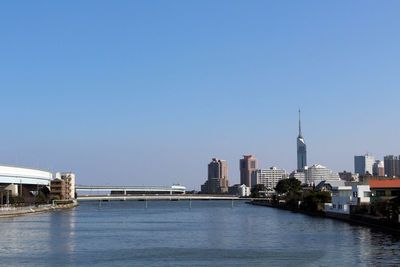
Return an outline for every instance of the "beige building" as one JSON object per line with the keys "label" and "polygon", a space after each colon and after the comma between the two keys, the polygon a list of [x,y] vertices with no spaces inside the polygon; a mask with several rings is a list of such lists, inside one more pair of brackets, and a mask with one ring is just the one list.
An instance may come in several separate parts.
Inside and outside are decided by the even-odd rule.
{"label": "beige building", "polygon": [[240,160],[240,184],[245,184],[246,186],[251,188],[253,186],[252,183],[251,178],[252,172],[257,170],[258,168],[258,163],[257,159],[252,156],[254,155],[244,155],[243,157],[245,158],[241,159]]}
{"label": "beige building", "polygon": [[225,160],[221,160],[217,158],[213,158],[211,162],[208,165],[208,178],[206,182],[202,185],[201,189],[202,193],[215,194],[224,193],[228,192],[229,183],[228,172],[228,165]]}
{"label": "beige building", "polygon": [[56,175],[56,179],[52,180],[50,186],[50,190],[51,196],[53,199],[58,197],[60,199],[75,199],[75,174],[73,173],[61,173],[57,172]]}

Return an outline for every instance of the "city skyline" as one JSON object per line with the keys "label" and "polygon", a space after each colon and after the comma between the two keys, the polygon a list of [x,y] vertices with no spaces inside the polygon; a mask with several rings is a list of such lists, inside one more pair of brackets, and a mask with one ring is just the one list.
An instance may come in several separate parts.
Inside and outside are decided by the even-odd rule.
{"label": "city skyline", "polygon": [[[400,39],[397,33],[400,25],[397,12],[400,3],[393,1],[384,6],[372,1],[342,3],[323,3],[313,2],[291,3],[257,1],[250,5],[240,2],[227,2],[202,1],[197,3],[179,2],[132,3],[128,1],[115,5],[102,1],[90,2],[80,3],[78,8],[73,3],[2,3],[0,55],[2,59],[0,84],[4,100],[0,108],[2,115],[2,131],[0,163],[51,170],[67,170],[75,172],[81,184],[170,185],[177,182],[196,190],[207,175],[205,167],[214,156],[228,161],[231,184],[239,183],[240,175],[237,163],[243,154],[254,154],[261,169],[273,166],[290,171],[296,169],[295,137],[297,130],[297,108],[301,107],[303,134],[307,140],[307,165],[320,164],[336,172],[353,171],[354,155],[362,155],[368,152],[377,159],[400,154],[399,126],[389,122],[396,121],[400,79],[397,73]],[[392,125],[387,131],[382,131],[383,125]]]}

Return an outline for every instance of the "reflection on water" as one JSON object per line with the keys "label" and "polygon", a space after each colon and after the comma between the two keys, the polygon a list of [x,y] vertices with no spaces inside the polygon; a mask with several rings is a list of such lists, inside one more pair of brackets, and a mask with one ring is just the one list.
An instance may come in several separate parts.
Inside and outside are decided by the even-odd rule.
{"label": "reflection on water", "polygon": [[351,266],[400,265],[400,242],[395,237],[366,228],[328,219],[310,217],[285,211],[248,205],[242,202],[236,202],[233,209],[230,201],[192,201],[192,210],[187,201],[149,201],[147,210],[143,201],[103,203],[100,210],[97,202],[84,202],[76,209],[52,212],[0,220],[0,247],[1,263],[5,265],[32,266],[84,266],[93,265],[100,266],[121,265],[136,266],[151,265],[155,266],[166,265],[183,266],[196,265],[220,266],[225,265],[284,266],[329,266],[336,265]]}

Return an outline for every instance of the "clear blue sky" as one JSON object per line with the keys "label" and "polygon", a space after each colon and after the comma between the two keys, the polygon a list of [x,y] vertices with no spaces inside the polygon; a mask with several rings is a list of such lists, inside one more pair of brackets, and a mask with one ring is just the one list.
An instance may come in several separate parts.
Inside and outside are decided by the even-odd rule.
{"label": "clear blue sky", "polygon": [[297,109],[301,106],[303,113],[303,135],[307,142],[309,164],[320,163],[336,171],[353,170],[353,155],[369,152],[379,158],[387,154],[400,154],[399,132],[400,66],[400,1],[120,1],[12,1],[0,3],[0,58],[1,118],[0,163],[64,171],[75,171],[80,184],[170,185],[175,182],[197,189],[206,179],[208,162],[215,156],[229,161],[230,184],[239,183],[238,161],[243,154],[252,153],[258,158],[260,167],[267,168],[273,165],[291,171],[296,165]]}

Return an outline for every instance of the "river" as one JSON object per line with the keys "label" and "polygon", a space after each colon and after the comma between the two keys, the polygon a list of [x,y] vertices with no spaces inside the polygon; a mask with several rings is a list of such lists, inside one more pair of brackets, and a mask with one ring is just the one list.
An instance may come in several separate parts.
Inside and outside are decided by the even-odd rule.
{"label": "river", "polygon": [[353,266],[400,265],[400,240],[394,236],[367,228],[325,218],[318,218],[276,209],[245,204],[244,201],[235,201],[233,207],[231,201],[192,201],[190,206],[189,201],[149,201],[146,209],[146,203],[141,201],[105,202],[99,208],[99,202],[80,202],[80,207],[70,210],[64,210],[18,217],[0,219],[0,265],[13,266],[248,266]]}

